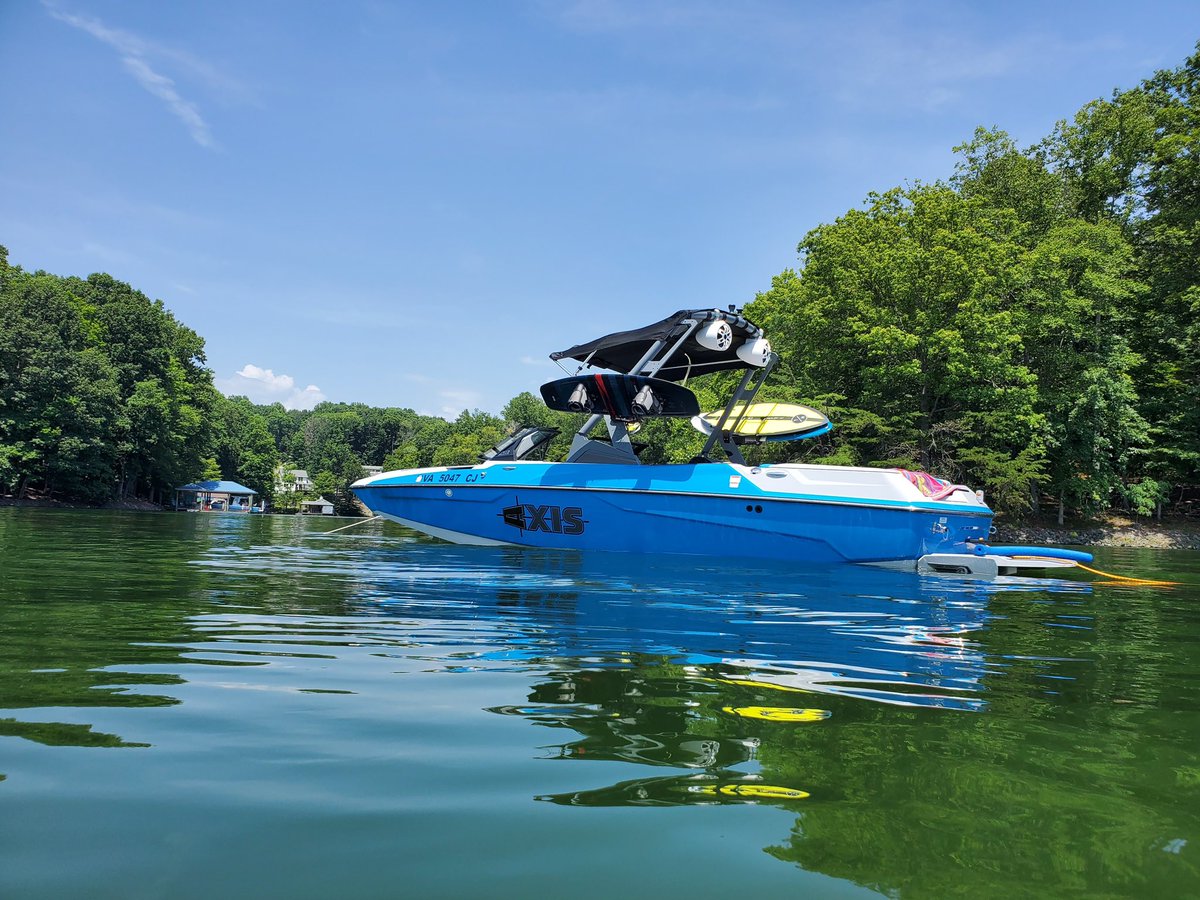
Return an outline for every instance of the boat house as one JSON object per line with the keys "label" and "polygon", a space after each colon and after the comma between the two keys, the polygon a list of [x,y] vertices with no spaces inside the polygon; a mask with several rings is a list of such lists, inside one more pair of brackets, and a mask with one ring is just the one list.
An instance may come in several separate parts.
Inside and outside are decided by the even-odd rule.
{"label": "boat house", "polygon": [[303,501],[301,504],[301,513],[305,515],[334,515],[334,505],[323,497],[316,500]]}
{"label": "boat house", "polygon": [[248,512],[252,509],[256,495],[254,491],[236,482],[223,480],[196,482],[175,488],[175,509],[211,512]]}

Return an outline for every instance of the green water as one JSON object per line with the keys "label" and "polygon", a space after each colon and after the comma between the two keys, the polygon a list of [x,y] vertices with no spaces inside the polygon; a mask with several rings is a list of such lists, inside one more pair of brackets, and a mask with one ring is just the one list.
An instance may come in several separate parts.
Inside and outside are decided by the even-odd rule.
{"label": "green water", "polygon": [[379,523],[322,535],[343,521],[237,516],[0,509],[0,897],[706,897],[710,896],[1089,897],[1200,896],[1200,552],[1111,551],[1098,554],[1097,567],[1189,582],[1175,589],[1090,584],[1083,578],[986,584],[853,568],[811,571],[741,566],[735,561],[592,556],[449,546]]}

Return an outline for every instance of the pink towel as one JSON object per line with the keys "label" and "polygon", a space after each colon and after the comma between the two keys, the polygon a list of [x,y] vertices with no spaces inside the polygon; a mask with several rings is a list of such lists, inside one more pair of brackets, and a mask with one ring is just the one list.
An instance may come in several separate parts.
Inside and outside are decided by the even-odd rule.
{"label": "pink towel", "polygon": [[948,482],[943,481],[925,472],[900,469],[899,471],[926,496],[931,497],[945,493],[946,488],[950,486]]}

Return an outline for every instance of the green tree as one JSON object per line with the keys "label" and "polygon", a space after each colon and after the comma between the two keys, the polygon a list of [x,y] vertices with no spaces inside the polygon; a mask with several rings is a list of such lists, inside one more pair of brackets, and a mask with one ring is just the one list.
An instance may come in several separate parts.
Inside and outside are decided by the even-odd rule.
{"label": "green tree", "polygon": [[1060,174],[1050,169],[1045,149],[1037,148],[1024,152],[1019,151],[1007,133],[998,129],[977,128],[972,140],[953,148],[960,156],[951,184],[965,197],[980,199],[993,208],[1010,210],[1024,227],[1014,233],[1014,238],[1027,245],[1034,243],[1054,226],[1070,217],[1073,211]]}
{"label": "green tree", "polygon": [[5,263],[0,272],[0,484],[22,498],[31,487],[95,502],[106,500],[112,492],[113,435],[116,423],[118,399],[113,369],[103,354],[86,347],[87,329],[76,301],[60,278],[44,273],[27,274]]}
{"label": "green tree", "polygon": [[383,465],[387,470],[433,466],[435,453],[451,435],[452,424],[438,417],[422,416],[417,418],[410,436],[405,439],[385,457]]}
{"label": "green tree", "polygon": [[246,397],[238,396],[230,398],[221,398],[217,405],[216,458],[224,478],[244,484],[269,500],[274,497],[274,473],[279,461],[278,452],[265,419],[257,411]]}
{"label": "green tree", "polygon": [[1128,229],[1144,211],[1142,184],[1145,166],[1155,140],[1155,127],[1151,102],[1145,91],[1139,88],[1129,91],[1115,92],[1110,100],[1096,99],[1081,108],[1071,122],[1060,121],[1052,134],[1042,142],[1039,150],[1051,163],[1062,184],[1062,191],[1071,215],[1092,224],[1109,221]]}
{"label": "green tree", "polygon": [[432,465],[459,465],[477,463],[484,452],[499,442],[506,436],[507,430],[503,421],[495,416],[478,410],[462,412],[452,425],[450,432],[438,447],[433,451]]}
{"label": "green tree", "polygon": [[1023,507],[1044,463],[1045,419],[1036,408],[1036,378],[1025,362],[1012,306],[1013,274],[1021,253],[1022,224],[1011,210],[996,208],[983,198],[963,196],[947,185],[930,185],[873,195],[866,210],[852,210],[833,224],[814,229],[799,246],[806,262],[801,274],[785,272],[746,311],[768,328],[802,391],[839,394],[854,414],[835,434],[838,455],[847,461],[925,468],[955,480],[975,477],[986,485],[1004,508]]}
{"label": "green tree", "polygon": [[302,411],[287,410],[281,403],[276,402],[272,404],[256,406],[256,410],[264,419],[281,457],[288,456],[293,436],[300,430],[304,416]]}
{"label": "green tree", "polygon": [[1065,503],[1090,513],[1107,507],[1112,496],[1118,492],[1149,440],[1148,424],[1139,412],[1133,373],[1142,360],[1131,350],[1126,336],[1132,324],[1133,311],[1144,286],[1133,277],[1133,248],[1118,224],[1109,221],[1092,224],[1076,218],[1056,227],[1034,248],[1023,256],[1019,267],[1021,310],[1018,320],[1030,367],[1037,373],[1039,388],[1038,407],[1049,423],[1049,490],[1058,497],[1060,522]]}
{"label": "green tree", "polygon": [[1145,216],[1137,225],[1138,248],[1149,289],[1134,339],[1134,348],[1146,361],[1141,373],[1146,418],[1154,423],[1155,450],[1149,463],[1153,471],[1176,481],[1200,483],[1200,108],[1200,45],[1181,67],[1157,73],[1142,86],[1154,116],[1155,138],[1145,174]]}
{"label": "green tree", "polygon": [[333,497],[339,490],[339,481],[337,476],[333,472],[327,471],[322,471],[317,473],[312,477],[313,487],[313,492],[318,495],[332,501]]}

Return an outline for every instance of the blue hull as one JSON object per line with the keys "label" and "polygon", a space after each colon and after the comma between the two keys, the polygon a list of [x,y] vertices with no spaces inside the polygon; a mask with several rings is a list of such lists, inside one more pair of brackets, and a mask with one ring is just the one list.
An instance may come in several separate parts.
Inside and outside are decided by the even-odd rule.
{"label": "blue hull", "polygon": [[736,474],[742,470],[725,464],[648,466],[526,463],[390,473],[355,484],[354,492],[372,511],[430,534],[460,543],[516,545],[547,548],[768,559],[807,563],[878,562],[914,561],[927,553],[965,552],[965,541],[986,538],[992,514],[986,506],[932,501],[907,501],[769,491]]}

